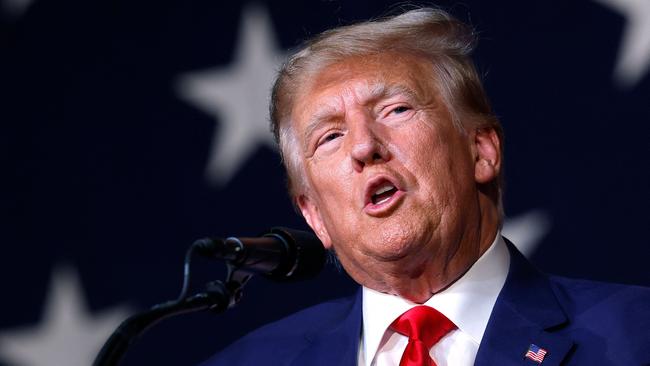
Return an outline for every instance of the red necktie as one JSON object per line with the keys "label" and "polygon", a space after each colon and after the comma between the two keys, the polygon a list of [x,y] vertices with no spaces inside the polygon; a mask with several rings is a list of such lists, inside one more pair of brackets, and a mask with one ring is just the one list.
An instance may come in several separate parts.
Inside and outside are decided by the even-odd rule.
{"label": "red necktie", "polygon": [[456,328],[455,324],[438,311],[428,306],[417,306],[400,315],[391,325],[390,328],[395,331],[409,337],[408,344],[403,354],[400,362],[400,366],[436,366],[436,364],[429,355],[429,351],[433,345],[449,332]]}

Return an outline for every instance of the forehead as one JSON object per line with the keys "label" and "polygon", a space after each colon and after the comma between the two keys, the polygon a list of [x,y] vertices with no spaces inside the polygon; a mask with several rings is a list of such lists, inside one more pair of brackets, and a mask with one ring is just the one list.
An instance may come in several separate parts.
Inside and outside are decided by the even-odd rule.
{"label": "forehead", "polygon": [[399,93],[405,94],[418,99],[427,99],[433,96],[435,89],[432,64],[426,59],[409,54],[387,53],[382,55],[360,56],[351,57],[329,65],[309,77],[300,87],[294,101],[292,116],[294,120],[301,120],[317,111],[323,113],[337,108],[343,103],[351,101],[362,104],[371,102],[373,98]]}

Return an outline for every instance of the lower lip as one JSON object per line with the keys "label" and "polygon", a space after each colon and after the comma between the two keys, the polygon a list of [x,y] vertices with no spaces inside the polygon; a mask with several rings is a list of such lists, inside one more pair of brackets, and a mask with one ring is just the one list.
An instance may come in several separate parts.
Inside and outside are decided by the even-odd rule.
{"label": "lower lip", "polygon": [[405,192],[398,189],[391,197],[381,203],[375,204],[371,202],[367,204],[364,208],[365,213],[371,216],[383,216],[391,212],[402,200]]}

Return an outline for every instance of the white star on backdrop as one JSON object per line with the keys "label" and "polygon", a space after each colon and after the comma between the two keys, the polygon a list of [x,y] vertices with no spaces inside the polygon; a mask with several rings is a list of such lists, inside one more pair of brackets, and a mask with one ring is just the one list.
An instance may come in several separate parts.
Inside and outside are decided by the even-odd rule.
{"label": "white star on backdrop", "polygon": [[61,267],[54,270],[49,291],[40,325],[7,331],[1,331],[0,336],[0,358],[12,364],[24,366],[49,366],[54,365],[77,366],[87,366],[91,364],[103,344],[112,332],[129,314],[126,308],[116,308],[96,314],[90,314],[85,304],[79,279],[75,271],[68,267]]}
{"label": "white star on backdrop", "polygon": [[247,161],[260,145],[264,145],[272,149],[276,148],[268,123],[268,108],[272,84],[284,56],[276,47],[268,14],[261,7],[253,6],[244,9],[233,63],[227,68],[219,68],[189,73],[180,77],[178,85],[178,91],[181,97],[219,120],[219,126],[215,130],[209,160],[206,169],[206,177],[214,184],[225,185]]}
{"label": "white star on backdrop", "polygon": [[505,220],[502,231],[502,235],[509,239],[526,257],[530,258],[539,245],[546,234],[550,231],[551,225],[550,217],[544,212],[540,210],[533,210],[515,217]]}
{"label": "white star on backdrop", "polygon": [[602,4],[611,8],[626,17],[626,22],[621,43],[616,67],[614,73],[614,77],[619,84],[624,87],[632,87],[642,79],[650,66],[650,0],[595,0]]}
{"label": "white star on backdrop", "polygon": [[2,3],[2,7],[5,12],[12,17],[17,18],[23,15],[26,11],[28,7],[32,4],[33,0],[4,0]]}

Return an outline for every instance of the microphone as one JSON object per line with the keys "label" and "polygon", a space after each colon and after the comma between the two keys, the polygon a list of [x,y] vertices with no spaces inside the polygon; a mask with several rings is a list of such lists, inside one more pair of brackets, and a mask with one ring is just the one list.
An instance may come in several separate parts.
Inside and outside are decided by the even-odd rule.
{"label": "microphone", "polygon": [[306,279],[314,277],[322,270],[326,256],[326,252],[320,240],[313,233],[280,227],[274,227],[267,233],[259,237],[229,237],[225,239],[217,238],[205,238],[197,240],[194,245],[198,254],[204,257],[212,259],[224,259],[236,268],[256,273],[260,273],[270,279],[278,281],[292,281]]}

